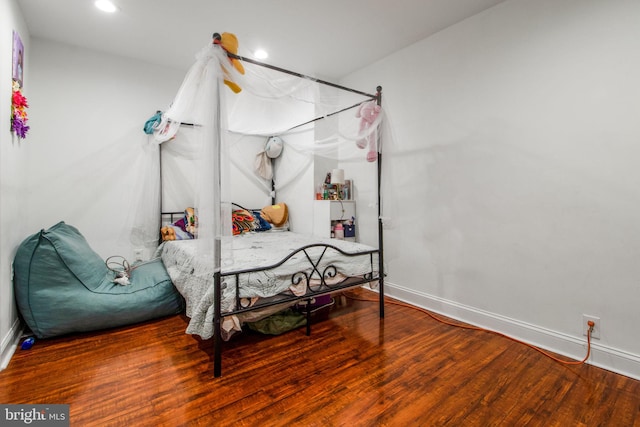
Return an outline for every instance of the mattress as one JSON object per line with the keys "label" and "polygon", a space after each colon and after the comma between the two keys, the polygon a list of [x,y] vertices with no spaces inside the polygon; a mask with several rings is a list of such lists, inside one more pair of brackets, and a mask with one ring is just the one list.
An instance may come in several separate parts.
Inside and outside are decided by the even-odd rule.
{"label": "mattress", "polygon": [[[309,289],[318,293],[322,287],[329,292],[328,286],[339,285],[348,277],[358,277],[377,272],[378,260],[377,253],[357,256],[347,256],[339,251],[323,246],[306,246],[319,244],[330,245],[348,253],[366,253],[377,249],[370,246],[355,242],[325,238],[291,232],[254,232],[223,238],[221,256],[221,313],[229,313],[238,310],[236,302],[240,300],[240,308],[257,307],[266,299],[282,293],[299,296],[304,295]],[[197,240],[165,241],[159,249],[159,254],[174,284],[186,301],[186,314],[190,319],[186,332],[209,340],[213,335],[214,301],[213,260],[202,253]],[[258,320],[285,308],[292,303],[284,303],[237,314],[225,316],[222,325],[223,339],[229,339],[234,332],[240,331],[243,323]],[[308,247],[305,251],[291,254],[301,247]],[[282,262],[277,268],[262,270]],[[230,273],[251,270],[239,275]]]}

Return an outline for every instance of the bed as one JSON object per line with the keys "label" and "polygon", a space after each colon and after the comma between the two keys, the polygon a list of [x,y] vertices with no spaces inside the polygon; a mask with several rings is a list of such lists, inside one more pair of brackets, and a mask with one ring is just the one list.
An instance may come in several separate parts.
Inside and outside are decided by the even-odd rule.
{"label": "bed", "polygon": [[[204,339],[214,339],[214,376],[221,376],[221,349],[223,341],[228,341],[234,334],[242,332],[243,325],[261,320],[301,302],[306,306],[306,334],[311,334],[311,302],[318,297],[368,284],[372,289],[379,289],[381,255],[379,249],[361,243],[292,232],[285,229],[275,229],[266,231],[249,231],[221,238],[221,270],[216,274],[213,260],[201,250],[197,239],[165,241],[160,244],[155,256],[161,259],[174,285],[185,300],[186,315],[189,319],[186,333],[197,335]],[[162,215],[173,217],[180,214],[173,212]],[[252,214],[256,216],[260,213],[252,209]]]}
{"label": "bed", "polygon": [[[381,88],[377,87],[375,96],[236,55],[220,51],[214,46],[206,46],[186,78],[169,110],[164,114],[156,133],[160,134],[160,143],[171,139],[180,126],[186,125],[202,134],[201,154],[194,156],[203,169],[200,188],[208,190],[198,195],[211,198],[197,207],[200,222],[219,230],[205,238],[163,242],[156,253],[162,260],[175,286],[186,300],[186,313],[189,318],[187,332],[214,341],[214,377],[222,376],[222,343],[241,330],[244,323],[252,322],[301,302],[306,302],[307,334],[310,334],[310,302],[315,298],[367,284],[378,289],[380,297],[380,317],[384,317],[384,269],[381,212],[380,208],[381,152],[377,150],[377,187],[378,247],[355,242],[326,238],[287,231],[263,232],[251,231],[235,236],[223,236],[221,190],[223,161],[224,127],[220,124],[221,92],[219,83],[210,85],[209,75],[216,75],[220,83],[219,67],[230,58],[291,75],[300,80],[301,93],[307,93],[309,83],[329,86],[331,90],[344,91],[362,97],[356,104],[348,105],[353,101],[343,100],[345,107],[332,112],[325,110],[317,117],[293,126],[282,124],[278,132],[268,133],[261,127],[259,135],[289,135],[289,143],[310,131],[309,124],[358,107],[366,102],[381,103]],[[302,104],[284,111],[282,116],[293,117],[293,113],[312,104],[294,94],[289,96]],[[239,80],[242,87],[256,95],[256,99],[264,98],[268,92],[251,87],[251,81]],[[197,102],[179,97],[186,94],[215,97],[211,102]],[[269,91],[281,87],[290,92],[292,85],[265,79]],[[365,137],[379,147],[375,124]],[[358,134],[346,146],[362,148],[358,143],[363,134]],[[207,111],[188,111],[185,106],[206,105]],[[211,253],[198,246],[201,239],[213,247]],[[266,119],[273,122],[273,110],[270,103]],[[253,136],[257,134],[236,129],[232,133]],[[172,213],[160,212],[161,222]],[[225,73],[224,79],[239,78]],[[271,195],[273,204],[277,200],[274,190]],[[318,104],[310,110],[317,115]],[[255,120],[261,116],[252,114],[250,119]],[[323,149],[334,147],[330,144],[319,147]],[[295,170],[291,180],[299,178]],[[282,95],[274,94],[272,99],[279,99]],[[163,206],[161,191],[160,202],[161,211]],[[311,144],[315,150],[320,144]],[[248,123],[240,120],[241,125]]]}
{"label": "bed", "polygon": [[[378,250],[364,244],[285,231],[281,232],[252,232],[222,239],[222,270],[220,274],[220,331],[222,339],[226,341],[235,333],[241,332],[243,323],[259,320],[273,313],[284,309],[296,302],[375,281],[378,276]],[[210,339],[215,335],[216,313],[213,262],[197,255],[197,240],[181,240],[162,243],[160,256],[174,284],[186,300],[186,315],[190,318],[186,333],[199,335],[202,339]]]}

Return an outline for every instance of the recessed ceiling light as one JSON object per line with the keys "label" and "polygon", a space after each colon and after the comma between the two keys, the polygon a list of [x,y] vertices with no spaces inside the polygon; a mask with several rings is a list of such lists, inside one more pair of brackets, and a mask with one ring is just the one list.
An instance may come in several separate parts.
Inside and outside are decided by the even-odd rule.
{"label": "recessed ceiling light", "polygon": [[112,13],[116,12],[117,11],[117,7],[109,0],[96,0],[94,4],[99,9],[105,12]]}
{"label": "recessed ceiling light", "polygon": [[255,59],[265,59],[268,57],[268,53],[266,51],[262,49],[259,49],[254,52]]}

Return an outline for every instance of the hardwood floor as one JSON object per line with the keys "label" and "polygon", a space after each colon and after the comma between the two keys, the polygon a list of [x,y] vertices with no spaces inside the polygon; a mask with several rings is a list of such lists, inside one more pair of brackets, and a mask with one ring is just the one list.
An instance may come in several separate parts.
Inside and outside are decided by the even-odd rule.
{"label": "hardwood floor", "polygon": [[[246,332],[235,337],[223,348],[223,376],[214,380],[212,368],[213,343],[185,334],[186,318],[174,316],[130,327],[37,341],[31,350],[18,350],[6,370],[0,372],[0,403],[69,403],[71,426],[481,426],[640,426],[640,382],[589,365],[565,366],[521,344],[495,335],[440,324],[419,311],[387,303],[385,320],[378,319],[378,304],[339,296],[333,308],[318,312],[309,338],[302,328],[275,337]],[[356,295],[367,298],[370,293],[361,289]]]}

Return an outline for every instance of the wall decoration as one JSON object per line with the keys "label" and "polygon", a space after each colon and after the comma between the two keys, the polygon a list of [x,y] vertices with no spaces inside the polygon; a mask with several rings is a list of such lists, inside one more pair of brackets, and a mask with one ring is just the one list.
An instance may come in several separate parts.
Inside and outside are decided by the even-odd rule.
{"label": "wall decoration", "polygon": [[27,124],[28,119],[26,109],[28,106],[27,98],[22,95],[20,86],[17,80],[14,80],[12,90],[11,124],[11,131],[15,132],[19,138],[24,139],[30,128]]}
{"label": "wall decoration", "polygon": [[16,31],[13,31],[13,80],[18,82],[20,87],[24,86],[23,85],[23,77],[24,55],[24,47],[21,39],[19,35]]}
{"label": "wall decoration", "polygon": [[24,139],[29,129],[26,109],[28,105],[27,99],[22,93],[23,82],[24,48],[23,44],[18,33],[14,30],[13,35],[13,52],[12,93],[11,116],[11,131],[15,132],[19,138]]}

